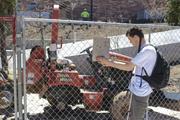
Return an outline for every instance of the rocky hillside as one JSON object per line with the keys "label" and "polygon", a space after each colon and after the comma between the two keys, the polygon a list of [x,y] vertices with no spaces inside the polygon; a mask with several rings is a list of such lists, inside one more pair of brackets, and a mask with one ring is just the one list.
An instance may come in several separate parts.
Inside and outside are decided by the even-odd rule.
{"label": "rocky hillside", "polygon": [[[58,4],[60,5],[61,13],[61,18],[64,19],[81,19],[80,15],[84,8],[88,9],[89,12],[91,12],[91,7],[92,5],[93,15],[93,20],[107,21],[120,22],[126,22],[130,20],[135,19],[137,18],[137,14],[143,11],[147,11],[149,15],[154,17],[159,16],[163,16],[165,12],[167,1],[168,0],[32,0],[25,0],[21,3],[28,5],[26,4],[31,4],[32,2],[38,4],[38,8],[36,8],[36,10],[47,11],[51,11],[52,9],[53,4]],[[145,13],[140,13],[143,14]]]}
{"label": "rocky hillside", "polygon": [[[146,10],[147,11],[148,11],[150,15],[155,15],[158,13],[162,13],[162,15],[164,11],[166,6],[166,0],[96,0],[98,1],[93,1],[93,19],[95,20],[108,21],[112,21],[121,22],[126,21],[130,19],[135,19],[136,17],[138,12]],[[91,0],[87,0],[89,1],[85,4],[77,6],[76,7],[74,10],[74,19],[78,19],[80,14],[83,9],[83,8],[87,8],[90,12]]]}

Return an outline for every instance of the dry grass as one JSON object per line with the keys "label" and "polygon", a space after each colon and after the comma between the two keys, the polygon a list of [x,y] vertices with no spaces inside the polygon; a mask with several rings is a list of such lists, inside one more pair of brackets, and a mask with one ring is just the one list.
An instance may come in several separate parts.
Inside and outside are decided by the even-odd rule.
{"label": "dry grass", "polygon": [[[134,26],[134,25],[127,27],[120,26],[116,25],[76,25],[78,24],[74,25],[67,24],[69,25],[61,25],[63,24],[59,25],[59,35],[58,33],[59,40],[62,36],[64,40],[70,40],[74,39],[74,34],[76,34],[76,39],[79,40],[84,40],[91,39],[95,37],[100,37],[115,36],[125,34],[126,32],[129,28]],[[46,25],[46,24],[41,27],[40,23],[31,22],[31,24],[27,24],[25,32],[26,33],[25,35],[30,39],[35,40],[39,40],[42,38],[41,34],[40,29],[43,28],[43,35],[44,39],[51,39],[51,25]],[[147,26],[146,28],[142,28],[144,32],[144,33],[157,32],[168,30],[169,28],[158,28],[151,29],[151,28]],[[138,27],[138,24],[137,25]],[[47,27],[44,27],[45,26]]]}

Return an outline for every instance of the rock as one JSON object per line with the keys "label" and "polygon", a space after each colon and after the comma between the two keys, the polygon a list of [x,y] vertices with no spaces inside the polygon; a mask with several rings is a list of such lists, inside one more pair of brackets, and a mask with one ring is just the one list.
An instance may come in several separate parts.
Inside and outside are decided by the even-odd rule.
{"label": "rock", "polygon": [[113,103],[111,107],[111,110],[110,111],[112,115],[115,120],[124,120],[128,111],[129,104],[130,100],[130,96],[129,92],[127,95],[127,91],[125,91],[118,93],[114,98]]}

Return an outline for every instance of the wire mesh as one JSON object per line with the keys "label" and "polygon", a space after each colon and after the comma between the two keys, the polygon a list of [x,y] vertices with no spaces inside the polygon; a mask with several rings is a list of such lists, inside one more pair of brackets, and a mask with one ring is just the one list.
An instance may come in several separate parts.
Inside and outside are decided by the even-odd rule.
{"label": "wire mesh", "polygon": [[[180,58],[179,54],[180,50],[180,31],[179,27],[173,27],[164,25],[128,24],[122,24],[99,22],[77,21],[73,21],[32,18],[24,18],[23,36],[24,50],[25,59],[23,72],[24,72],[26,84],[24,89],[27,91],[26,98],[24,98],[24,102],[28,102],[26,107],[29,119],[49,119],[56,120],[61,119],[76,120],[74,119],[83,120],[118,120],[125,119],[128,111],[129,99],[129,94],[125,91],[127,91],[128,84],[131,77],[131,73],[112,68],[105,67],[97,62],[92,61],[93,39],[100,38],[109,38],[110,42],[110,46],[109,51],[127,55],[133,57],[138,52],[129,42],[125,35],[126,30],[134,26],[140,26],[144,32],[146,41],[148,41],[152,44],[158,47],[168,61],[171,66],[171,74],[169,86],[161,90],[153,92],[150,98],[148,108],[151,109],[148,114],[149,120],[164,120],[169,119],[174,120],[178,119],[178,116],[166,115],[166,112],[162,113],[157,109],[164,110],[170,110],[173,115],[173,111],[179,113],[180,101],[179,96],[180,92],[179,88],[180,84],[178,80],[180,79],[178,74]],[[54,22],[58,23],[58,34],[57,46],[51,43],[51,34],[57,31],[53,31],[51,26]]]}
{"label": "wire mesh", "polygon": [[[0,118],[2,119],[6,119],[7,117],[11,117],[15,111],[14,104],[14,89],[13,66],[13,51],[15,39],[14,40],[15,36],[14,26],[15,28],[14,18],[12,17],[0,17]],[[9,64],[10,63],[12,64]]]}

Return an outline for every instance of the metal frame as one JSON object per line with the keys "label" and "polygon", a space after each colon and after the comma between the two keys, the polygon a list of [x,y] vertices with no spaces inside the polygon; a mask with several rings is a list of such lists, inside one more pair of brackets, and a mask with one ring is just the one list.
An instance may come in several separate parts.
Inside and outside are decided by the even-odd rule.
{"label": "metal frame", "polygon": [[[29,18],[27,17],[22,19],[24,19],[24,21],[29,22],[39,22],[52,23],[56,22],[64,24],[78,24],[82,25],[80,24],[96,25],[102,25],[106,26],[111,25],[109,26],[115,25],[124,27],[137,26],[137,24],[123,23],[107,22],[101,22],[87,21],[71,20],[54,19],[50,19],[38,18]],[[175,29],[175,28],[179,29],[179,26],[173,26],[165,25],[161,24],[163,25],[151,24],[138,24],[138,26],[144,28],[142,27],[157,28],[166,28],[166,27]]]}

